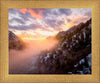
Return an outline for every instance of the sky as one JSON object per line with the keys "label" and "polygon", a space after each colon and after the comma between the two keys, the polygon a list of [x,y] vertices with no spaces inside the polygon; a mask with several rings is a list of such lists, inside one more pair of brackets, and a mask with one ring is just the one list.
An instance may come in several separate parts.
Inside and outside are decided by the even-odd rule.
{"label": "sky", "polygon": [[13,8],[9,9],[9,19],[8,17],[9,23],[9,30],[13,32],[17,35],[21,37],[24,40],[39,40],[47,38],[47,37],[56,35],[59,31],[65,31],[72,27],[72,26],[77,25],[82,22],[85,22],[91,18],[91,9],[85,9],[81,8],[77,9],[78,8],[72,9],[74,8],[66,9],[67,8],[63,9],[48,9],[40,8],[26,9],[28,8],[20,9],[11,9]]}

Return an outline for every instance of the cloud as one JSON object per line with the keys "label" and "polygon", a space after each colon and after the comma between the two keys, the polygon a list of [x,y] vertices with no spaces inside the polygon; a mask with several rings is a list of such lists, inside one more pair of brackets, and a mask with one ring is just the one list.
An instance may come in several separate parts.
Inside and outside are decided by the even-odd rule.
{"label": "cloud", "polygon": [[75,18],[74,18],[73,22],[74,24],[78,24],[82,22],[85,22],[89,19],[88,16],[80,16]]}
{"label": "cloud", "polygon": [[[68,15],[71,14],[71,10],[69,9],[9,9],[9,17],[12,19],[9,19],[9,27],[12,28],[21,29],[19,30],[25,29],[23,30],[32,29],[36,29],[34,28],[39,27],[44,28],[44,30],[49,30],[45,28],[47,28],[50,27],[56,29],[54,30],[59,30],[62,28],[59,28],[62,23],[63,25],[64,21],[62,20],[56,19],[61,16],[60,15],[64,14]],[[42,19],[42,18],[44,19],[40,22],[37,21],[37,19]],[[55,15],[58,15],[58,17],[55,17]],[[16,15],[17,17],[17,18],[15,17]],[[44,16],[46,17],[43,17]]]}
{"label": "cloud", "polygon": [[26,14],[27,9],[19,9],[20,12],[24,14]]}
{"label": "cloud", "polygon": [[87,12],[83,15],[90,17],[91,17],[91,11]]}
{"label": "cloud", "polygon": [[72,12],[71,9],[44,9],[43,14],[42,12],[43,17],[45,17],[51,15],[57,16],[60,15],[64,14],[68,16],[69,14],[70,16]]}
{"label": "cloud", "polygon": [[[88,9],[88,8],[76,8],[76,9],[71,9],[72,12],[72,14],[67,17],[67,21],[70,21],[69,23],[74,26],[74,25],[76,25],[82,22],[85,22],[91,18],[91,9]],[[70,20],[68,20],[69,18]],[[71,20],[71,21],[70,21]]]}
{"label": "cloud", "polygon": [[39,35],[45,36],[43,35],[47,35],[46,36],[53,34],[52,33],[54,34],[58,32],[63,30],[67,30],[69,28],[74,25],[76,25],[81,22],[85,22],[87,20],[91,17],[91,10],[89,9],[55,9],[57,8],[52,9],[38,8],[33,9],[29,9],[25,8],[26,9],[9,9],[9,29],[13,30],[17,30],[21,32],[21,31],[25,30],[23,31],[27,31],[31,32],[28,30],[36,31],[35,33]]}
{"label": "cloud", "polygon": [[27,26],[23,24],[19,24],[19,26],[17,22],[17,25],[13,25],[9,24],[9,28],[19,30],[24,30],[33,29],[34,30],[38,27],[40,27],[40,25],[34,24],[27,25]]}
{"label": "cloud", "polygon": [[26,24],[24,23],[26,22],[21,19],[15,18],[11,18],[13,19],[9,20],[9,24],[12,24],[14,20],[15,21],[18,22],[22,24]]}
{"label": "cloud", "polygon": [[[40,25],[36,24],[35,24],[34,20],[37,20],[35,18],[30,15],[30,13],[26,12],[24,15],[21,11],[20,13],[20,9],[9,9],[9,28],[14,29],[12,28],[19,30],[25,30],[30,29],[34,29]],[[24,9],[21,10],[26,11]]]}
{"label": "cloud", "polygon": [[70,22],[72,22],[70,21],[72,20],[67,18],[67,21]]}
{"label": "cloud", "polygon": [[45,23],[52,28],[56,30],[62,30],[62,28],[60,28],[61,24],[64,24],[64,20],[51,19],[44,19]]}
{"label": "cloud", "polygon": [[12,14],[16,14],[16,12],[17,14],[16,9],[14,9],[10,8],[9,11],[9,15]]}
{"label": "cloud", "polygon": [[[27,9],[9,9],[9,17],[10,17],[9,20],[13,19],[13,18],[17,18],[18,19],[24,20],[25,21],[28,20],[28,18],[37,19],[34,17],[31,16],[31,14],[29,12],[27,12]],[[23,12],[25,12],[25,14],[24,13],[22,13],[22,10],[23,10]],[[12,18],[10,19],[10,18]],[[26,12],[25,11],[26,11]]]}
{"label": "cloud", "polygon": [[42,15],[41,17],[42,9],[41,11],[37,11],[35,8],[35,10],[29,9],[28,12],[34,17],[39,18],[37,19],[42,19]]}
{"label": "cloud", "polygon": [[16,9],[9,9],[9,20],[10,20],[14,18],[21,19],[19,12],[18,13]]}
{"label": "cloud", "polygon": [[72,12],[71,9],[59,9],[60,14],[71,15]]}
{"label": "cloud", "polygon": [[44,18],[45,16],[54,15],[59,15],[60,14],[59,9],[45,9],[45,11],[43,13]]}

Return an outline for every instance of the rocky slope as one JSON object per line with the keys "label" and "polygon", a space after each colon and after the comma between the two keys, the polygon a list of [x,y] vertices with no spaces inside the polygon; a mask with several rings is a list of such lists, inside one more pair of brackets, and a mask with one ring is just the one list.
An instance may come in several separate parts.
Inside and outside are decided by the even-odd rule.
{"label": "rocky slope", "polygon": [[14,49],[19,50],[24,48],[25,46],[24,42],[17,36],[11,31],[9,31],[9,49]]}
{"label": "rocky slope", "polygon": [[[70,29],[66,31],[59,32],[56,36],[56,39],[60,41],[59,42],[57,46],[51,50],[49,51],[45,51],[41,52],[40,57],[39,57],[37,62],[39,63],[35,64],[38,66],[38,72],[36,69],[37,73],[36,71],[35,73],[50,74],[91,74],[91,19],[89,20],[85,23],[80,23],[79,25],[75,26]],[[28,73],[33,73],[35,72],[31,71]]]}

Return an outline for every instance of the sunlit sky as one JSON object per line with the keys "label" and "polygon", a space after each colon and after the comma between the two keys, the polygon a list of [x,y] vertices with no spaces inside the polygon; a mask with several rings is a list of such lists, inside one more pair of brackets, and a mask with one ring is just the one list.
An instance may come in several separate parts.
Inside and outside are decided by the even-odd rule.
{"label": "sunlit sky", "polygon": [[47,37],[56,35],[59,31],[64,31],[69,29],[69,28],[82,22],[86,22],[87,20],[91,18],[91,9],[84,9],[80,8],[82,9],[9,9],[9,30],[14,32],[15,34],[19,36],[24,40],[37,40],[47,38]]}

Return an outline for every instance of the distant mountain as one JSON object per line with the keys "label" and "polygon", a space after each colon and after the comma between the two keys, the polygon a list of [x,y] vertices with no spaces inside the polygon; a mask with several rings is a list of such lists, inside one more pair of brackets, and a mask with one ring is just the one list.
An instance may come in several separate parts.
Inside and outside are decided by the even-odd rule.
{"label": "distant mountain", "polygon": [[[59,32],[56,36],[56,38],[59,42],[57,46],[55,46],[55,48],[49,51],[45,51],[41,53],[39,58],[38,61],[39,61],[38,65],[39,73],[50,74],[91,74],[91,19],[89,20],[85,23],[81,23],[78,25],[73,27],[66,31]],[[33,71],[29,72],[32,73],[32,72]]]}
{"label": "distant mountain", "polygon": [[19,50],[24,48],[25,46],[24,42],[17,36],[11,31],[9,31],[9,49],[14,49]]}

